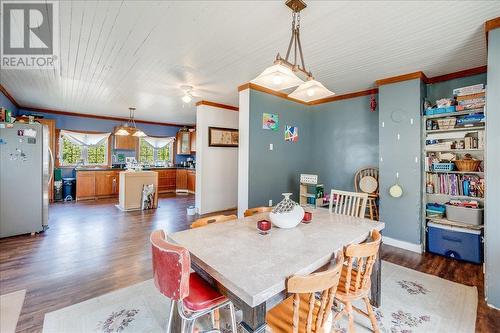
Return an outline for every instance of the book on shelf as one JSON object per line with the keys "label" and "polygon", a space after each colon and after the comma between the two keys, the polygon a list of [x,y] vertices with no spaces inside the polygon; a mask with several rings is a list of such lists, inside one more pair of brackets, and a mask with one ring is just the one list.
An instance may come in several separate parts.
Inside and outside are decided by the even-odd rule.
{"label": "book on shelf", "polygon": [[476,112],[474,111],[478,109],[482,110],[477,112],[484,112],[484,108],[485,104],[483,101],[483,103],[475,104],[461,105],[457,105],[456,107],[456,111],[458,112],[463,111],[467,111]]}
{"label": "book on shelf", "polygon": [[482,198],[484,193],[484,178],[477,175],[437,173],[426,173],[426,182],[428,189],[431,184],[434,192],[428,194],[444,194],[454,196],[466,196]]}
{"label": "book on shelf", "polygon": [[470,94],[457,96],[456,99],[456,100],[460,102],[461,101],[472,99],[485,98],[485,92],[483,91],[484,92]]}
{"label": "book on shelf", "polygon": [[453,90],[453,95],[458,96],[468,95],[473,94],[485,92],[484,87],[485,89],[484,84],[477,84],[475,85],[467,86],[454,89]]}

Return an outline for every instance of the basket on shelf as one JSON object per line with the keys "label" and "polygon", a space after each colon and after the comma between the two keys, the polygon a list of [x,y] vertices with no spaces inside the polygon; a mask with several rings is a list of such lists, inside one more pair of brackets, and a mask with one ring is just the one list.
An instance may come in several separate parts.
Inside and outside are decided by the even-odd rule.
{"label": "basket on shelf", "polygon": [[455,160],[454,162],[456,167],[459,171],[472,172],[477,171],[482,161],[478,160],[468,159],[463,159],[461,160]]}
{"label": "basket on shelf", "polygon": [[457,120],[456,118],[444,118],[440,119],[437,119],[439,129],[451,129],[455,128],[455,127]]}
{"label": "basket on shelf", "polygon": [[453,163],[432,163],[432,170],[436,172],[440,172],[453,171],[455,166]]}

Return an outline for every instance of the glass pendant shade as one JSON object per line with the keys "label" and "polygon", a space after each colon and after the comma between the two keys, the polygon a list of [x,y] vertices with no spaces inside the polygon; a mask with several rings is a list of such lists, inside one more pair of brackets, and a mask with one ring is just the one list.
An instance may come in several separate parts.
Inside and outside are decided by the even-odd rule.
{"label": "glass pendant shade", "polygon": [[290,88],[295,87],[303,83],[303,80],[302,80],[294,74],[292,70],[287,67],[280,64],[276,64],[267,68],[257,77],[250,82],[276,91],[283,90]]}
{"label": "glass pendant shade", "polygon": [[288,97],[292,98],[306,102],[309,102],[332,96],[336,93],[331,91],[326,88],[319,82],[311,78],[305,82],[298,87],[295,91],[288,95]]}
{"label": "glass pendant shade", "polygon": [[137,129],[133,135],[132,133],[132,136],[137,137],[146,137],[147,135],[142,131],[138,129]]}
{"label": "glass pendant shade", "polygon": [[118,129],[114,134],[120,136],[126,136],[131,134],[124,128],[122,127]]}

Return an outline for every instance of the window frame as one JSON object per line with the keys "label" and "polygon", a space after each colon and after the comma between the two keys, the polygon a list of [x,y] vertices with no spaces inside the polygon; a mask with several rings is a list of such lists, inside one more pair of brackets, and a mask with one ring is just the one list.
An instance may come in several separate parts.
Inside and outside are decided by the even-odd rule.
{"label": "window frame", "polygon": [[[168,147],[169,151],[170,151],[169,158],[168,160],[160,160],[165,162],[166,163],[170,163],[168,162],[174,163],[174,158],[175,154],[174,149],[174,142],[176,141],[173,141],[163,148],[155,148],[153,147],[147,142],[142,138],[139,138],[137,154],[137,160],[140,164],[141,162],[141,143],[143,142],[148,145],[153,149],[153,159],[152,163],[154,164],[158,161],[158,156],[159,150]],[[155,137],[158,138],[164,138],[162,137]]]}
{"label": "window frame", "polygon": [[[105,158],[104,163],[88,163],[88,146],[80,146],[81,150],[82,158],[84,162],[83,166],[100,167],[98,166],[107,167],[111,167],[111,134],[106,140],[108,141],[104,144],[105,150]],[[62,158],[62,151],[63,139],[61,135],[61,131],[59,128],[56,132],[57,134],[56,138],[57,142],[56,146],[58,151],[57,152],[57,167],[68,168],[73,168],[79,164],[64,164]],[[69,131],[82,133],[93,134],[103,134],[109,132],[88,131],[76,130],[72,130],[66,129]]]}

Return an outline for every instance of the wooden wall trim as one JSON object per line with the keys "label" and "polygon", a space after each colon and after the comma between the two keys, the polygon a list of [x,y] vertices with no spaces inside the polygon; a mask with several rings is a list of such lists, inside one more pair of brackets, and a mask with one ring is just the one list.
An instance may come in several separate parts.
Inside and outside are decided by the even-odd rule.
{"label": "wooden wall trim", "polygon": [[279,97],[291,101],[301,104],[306,105],[310,105],[310,103],[295,99],[288,96],[287,94],[277,91],[252,83],[249,82],[239,86],[238,88],[238,92],[248,89],[251,89],[259,91]]}
{"label": "wooden wall trim", "polygon": [[[122,122],[127,122],[128,118],[115,117],[109,116],[103,116],[99,115],[78,113],[65,111],[56,110],[40,108],[32,107],[20,106],[21,109],[24,109],[29,111],[36,112],[54,114],[70,116],[78,117],[91,118],[105,120],[117,121]],[[156,125],[167,126],[184,127],[193,127],[193,124],[183,124],[169,123],[149,121],[145,120],[135,119],[135,122],[138,123]]]}
{"label": "wooden wall trim", "polygon": [[493,19],[492,19],[485,22],[484,26],[486,34],[490,31],[495,29],[500,28],[500,17],[498,17]]}
{"label": "wooden wall trim", "polygon": [[430,84],[446,81],[453,79],[461,78],[475,75],[482,74],[487,72],[487,66],[480,66],[482,67],[478,67],[460,71],[443,75],[428,78],[427,83]]}
{"label": "wooden wall trim", "polygon": [[10,93],[8,92],[2,84],[0,84],[0,92],[2,92],[7,98],[8,99],[18,108],[20,108],[20,106]]}
{"label": "wooden wall trim", "polygon": [[425,74],[421,71],[417,71],[417,72],[410,73],[392,77],[376,80],[376,85],[379,86],[389,84],[406,81],[416,79],[420,79],[425,82],[428,80]]}
{"label": "wooden wall trim", "polygon": [[224,104],[213,102],[205,100],[201,100],[196,103],[196,106],[199,106],[204,105],[218,108],[230,110],[235,111],[239,111],[239,109],[238,107]]}
{"label": "wooden wall trim", "polygon": [[488,47],[488,37],[489,31],[499,28],[500,28],[500,17],[499,17],[492,19],[485,22],[484,26],[486,42],[486,43]]}
{"label": "wooden wall trim", "polygon": [[378,94],[378,88],[374,88],[370,89],[356,92],[333,96],[309,102],[309,105],[316,105],[326,103],[343,100],[348,99],[365,96]]}

